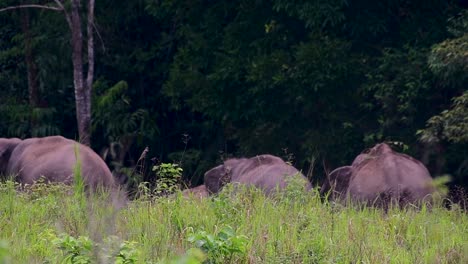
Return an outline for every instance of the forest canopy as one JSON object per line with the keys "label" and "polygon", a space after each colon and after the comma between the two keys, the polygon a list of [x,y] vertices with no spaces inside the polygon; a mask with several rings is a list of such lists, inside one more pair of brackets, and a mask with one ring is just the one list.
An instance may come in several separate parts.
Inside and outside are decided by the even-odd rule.
{"label": "forest canopy", "polygon": [[[57,0],[53,1],[23,0],[0,0],[0,127],[0,137],[32,137],[60,134],[73,139],[81,138],[77,117],[77,74],[82,74],[83,88],[90,91],[90,141],[93,148],[104,157],[114,170],[135,166],[144,148],[149,145],[148,157],[181,163],[186,178],[197,184],[206,170],[227,156],[249,156],[268,153],[283,157],[305,171],[314,166],[313,182],[318,184],[326,171],[348,163],[364,149],[383,141],[394,142],[403,151],[415,156],[427,164],[433,176],[451,173],[456,184],[468,185],[468,14],[466,1],[443,0],[415,1],[387,0],[383,1],[341,0],[262,0],[176,1],[172,0],[94,1]],[[78,32],[72,25],[73,13],[81,18]],[[83,53],[76,54],[77,41],[81,42]],[[36,5],[50,8],[25,7],[7,9],[22,5]],[[77,69],[76,58],[82,59],[82,68]],[[82,39],[77,40],[76,33],[81,33]]]}

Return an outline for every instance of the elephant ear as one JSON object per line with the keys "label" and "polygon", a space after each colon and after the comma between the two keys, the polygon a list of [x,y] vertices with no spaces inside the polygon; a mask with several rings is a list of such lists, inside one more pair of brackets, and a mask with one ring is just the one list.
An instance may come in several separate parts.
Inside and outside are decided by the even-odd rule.
{"label": "elephant ear", "polygon": [[11,154],[16,147],[21,141],[20,139],[16,138],[7,139],[5,138],[0,138],[0,174],[4,173],[9,162]]}
{"label": "elephant ear", "polygon": [[8,163],[9,157],[8,152],[9,152],[7,148],[4,146],[0,145],[0,175],[5,172]]}
{"label": "elephant ear", "polygon": [[3,146],[0,145],[0,158],[1,158],[3,159],[6,154],[7,150],[7,148]]}
{"label": "elephant ear", "polygon": [[209,193],[218,193],[225,184],[231,181],[231,176],[230,178],[232,168],[230,166],[220,165],[216,167],[211,169],[205,173],[204,178],[204,183]]}
{"label": "elephant ear", "polygon": [[339,168],[338,168],[333,171],[328,175],[327,179],[321,189],[321,194],[325,194],[329,193],[330,198],[335,199],[341,197],[346,194],[349,184],[350,179],[353,171],[353,166],[344,166]]}

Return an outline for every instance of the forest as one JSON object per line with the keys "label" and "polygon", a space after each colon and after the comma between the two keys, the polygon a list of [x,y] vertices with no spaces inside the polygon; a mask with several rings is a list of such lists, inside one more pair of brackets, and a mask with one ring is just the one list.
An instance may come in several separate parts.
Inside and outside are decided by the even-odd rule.
{"label": "forest", "polygon": [[394,147],[423,161],[433,176],[452,175],[450,185],[468,186],[468,2],[460,0],[392,0],[374,1],[352,0],[228,0],[208,1],[166,0],[102,1],[86,0],[0,0],[0,137],[17,137],[22,138],[61,135],[88,144],[105,159],[112,170],[127,176],[128,186],[136,186],[140,181],[154,182],[154,174],[149,169],[153,163],[174,162],[183,168],[184,179],[192,186],[202,183],[203,173],[228,157],[247,157],[267,153],[280,156],[308,174],[313,185],[320,185],[326,174],[334,168],[350,163],[360,152],[380,142],[391,142]]}

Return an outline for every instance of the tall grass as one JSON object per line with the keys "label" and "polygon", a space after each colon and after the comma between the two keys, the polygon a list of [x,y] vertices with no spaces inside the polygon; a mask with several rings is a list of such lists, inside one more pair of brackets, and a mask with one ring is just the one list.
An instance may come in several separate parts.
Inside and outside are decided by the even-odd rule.
{"label": "tall grass", "polygon": [[391,207],[386,213],[377,208],[366,208],[358,210],[351,206],[322,202],[315,190],[308,193],[290,190],[274,197],[265,197],[261,191],[226,188],[220,195],[206,199],[188,199],[179,194],[165,198],[133,200],[119,210],[112,207],[108,199],[101,195],[86,196],[86,204],[76,201],[77,195],[69,195],[75,187],[39,184],[27,191],[18,192],[16,184],[7,182],[0,185],[0,239],[1,245],[0,258],[9,258],[12,263],[55,263],[63,261],[69,253],[55,243],[64,235],[73,238],[86,237],[93,241],[92,263],[115,263],[116,255],[126,253],[121,249],[133,250],[136,255],[133,260],[139,263],[186,263],[175,258],[184,255],[197,244],[189,241],[188,237],[203,232],[210,239],[216,238],[216,234],[228,227],[235,231],[235,235],[245,237],[245,251],[233,254],[226,258],[208,259],[212,263],[411,263],[468,263],[468,215],[456,207],[450,210],[437,205],[429,208],[399,210]]}

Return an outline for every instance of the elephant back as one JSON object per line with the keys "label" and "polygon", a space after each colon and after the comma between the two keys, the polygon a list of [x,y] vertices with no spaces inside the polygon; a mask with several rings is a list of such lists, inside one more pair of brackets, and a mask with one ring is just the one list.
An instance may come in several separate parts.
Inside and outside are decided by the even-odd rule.
{"label": "elephant back", "polygon": [[71,184],[74,180],[74,173],[78,170],[77,165],[80,164],[79,171],[83,179],[86,186],[93,188],[100,186],[109,187],[116,187],[116,181],[104,161],[90,148],[75,141],[59,136],[52,136],[40,138],[32,138],[24,140],[13,150],[8,167],[9,172],[17,175],[17,180],[22,183],[32,183],[38,180],[42,175],[47,181],[54,182],[62,182],[66,184]]}
{"label": "elephant back", "polygon": [[360,162],[356,167],[353,167],[353,172],[349,184],[348,193],[353,199],[366,202],[384,199],[389,200],[395,200],[401,203],[416,202],[431,194],[434,190],[432,186],[432,179],[426,167],[419,161],[409,156],[394,151],[387,145],[383,143],[373,148],[369,153],[365,161]]}
{"label": "elephant back", "polygon": [[247,185],[252,185],[263,190],[267,193],[273,192],[276,188],[283,189],[287,186],[289,178],[296,177],[301,178],[304,182],[305,189],[310,190],[311,186],[310,182],[297,169],[283,161],[281,158],[267,154],[259,155],[251,158],[229,159],[222,164],[210,170],[205,173],[205,184],[210,193],[215,193],[219,191],[225,183],[229,182]]}

